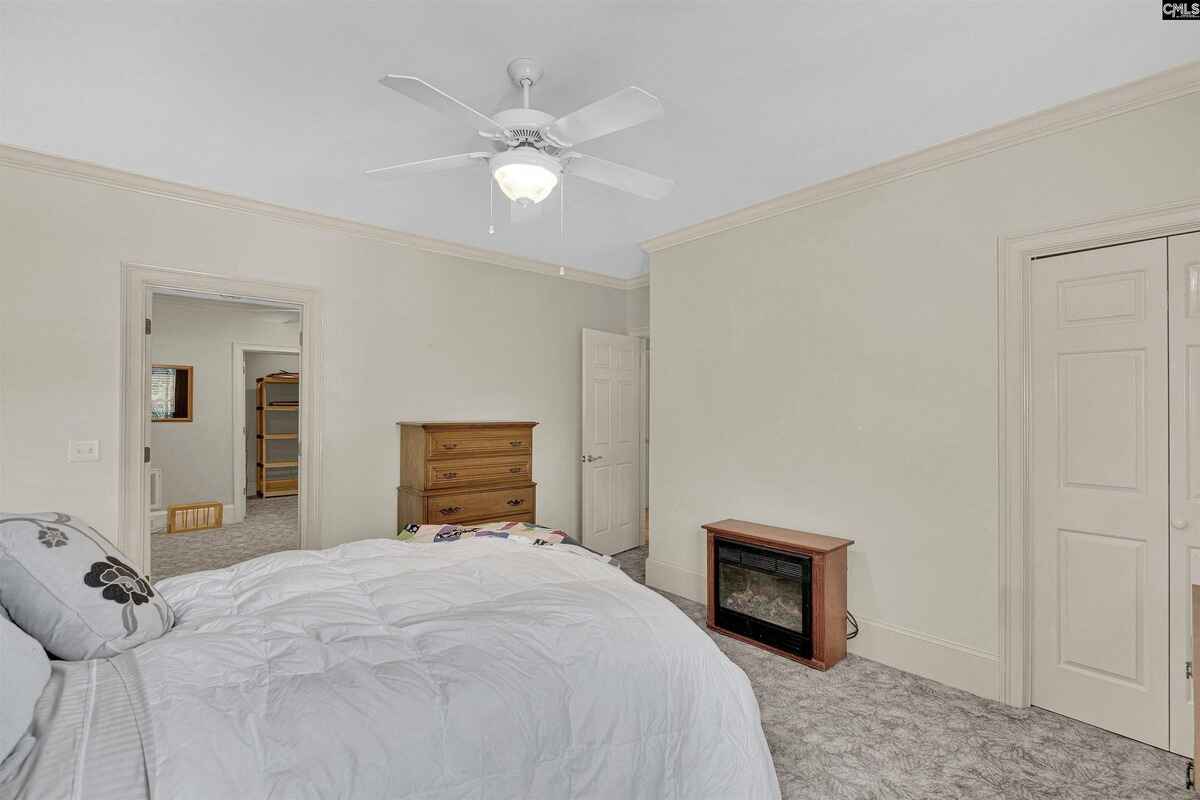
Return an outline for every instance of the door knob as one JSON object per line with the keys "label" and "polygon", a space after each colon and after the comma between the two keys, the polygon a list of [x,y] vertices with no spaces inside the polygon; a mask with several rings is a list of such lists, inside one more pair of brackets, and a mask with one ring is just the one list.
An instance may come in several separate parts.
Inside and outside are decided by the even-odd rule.
{"label": "door knob", "polygon": [[1188,521],[1184,519],[1179,518],[1172,520],[1172,527],[1178,530],[1182,530],[1188,527]]}
{"label": "door knob", "polygon": [[585,463],[589,463],[603,459],[603,456],[595,456],[589,454],[581,456],[581,462]]}

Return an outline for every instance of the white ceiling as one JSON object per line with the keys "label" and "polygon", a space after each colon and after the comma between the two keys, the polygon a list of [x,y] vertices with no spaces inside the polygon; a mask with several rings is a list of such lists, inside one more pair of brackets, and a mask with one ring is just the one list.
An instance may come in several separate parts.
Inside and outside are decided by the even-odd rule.
{"label": "white ceiling", "polygon": [[[1161,21],[1156,3],[1102,0],[1086,3],[1008,2],[826,2],[770,1],[542,2],[232,2],[221,0],[0,0],[0,142],[356,220],[624,277],[645,271],[638,241],[1200,57],[1200,25]],[[646,201],[580,180],[568,180],[566,240],[559,236],[557,194],[537,221],[512,226],[498,200],[497,233],[487,234],[487,172],[481,168],[384,182],[362,176],[366,168],[480,149],[473,133],[375,82],[384,72],[414,73],[488,113],[519,104],[504,65],[520,55],[536,56],[546,68],[532,105],[558,115],[633,83],[661,97],[666,118],[580,146],[580,150],[677,179],[676,191],[665,201]]]}

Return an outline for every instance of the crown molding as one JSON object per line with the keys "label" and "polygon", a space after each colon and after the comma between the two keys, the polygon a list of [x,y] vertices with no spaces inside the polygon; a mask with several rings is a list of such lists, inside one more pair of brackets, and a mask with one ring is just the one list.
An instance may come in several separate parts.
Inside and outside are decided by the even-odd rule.
{"label": "crown molding", "polygon": [[153,196],[310,227],[339,232],[350,236],[409,247],[426,252],[455,257],[615,289],[631,289],[629,280],[577,268],[407,233],[393,229],[292,208],[184,184],[163,180],[87,162],[61,157],[11,145],[0,144],[0,165],[28,171],[68,178]]}
{"label": "crown molding", "polygon": [[1145,78],[1103,91],[1045,110],[835,178],[644,241],[641,246],[646,253],[654,253],[689,242],[929,171],[1200,91],[1200,61],[1195,61]]}
{"label": "crown molding", "polygon": [[631,278],[625,279],[624,284],[624,288],[630,290],[636,289],[649,286],[649,273],[644,273]]}

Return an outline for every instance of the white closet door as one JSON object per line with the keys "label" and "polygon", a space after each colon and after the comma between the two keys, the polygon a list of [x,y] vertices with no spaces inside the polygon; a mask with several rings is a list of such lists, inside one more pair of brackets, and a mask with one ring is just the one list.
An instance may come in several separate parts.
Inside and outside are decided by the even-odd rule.
{"label": "white closet door", "polygon": [[1036,260],[1032,269],[1032,357],[1033,471],[1029,481],[1033,505],[1033,704],[1163,748],[1169,742],[1168,637],[1167,244],[1160,239]]}
{"label": "white closet door", "polygon": [[1191,562],[1200,563],[1200,233],[1171,237],[1168,241],[1170,304],[1170,455],[1171,477],[1170,616],[1171,644],[1169,661],[1171,734],[1170,750],[1183,755],[1193,756],[1193,701],[1190,681],[1186,676],[1186,663],[1192,660],[1191,611]]}
{"label": "white closet door", "polygon": [[613,554],[638,546],[640,542],[640,479],[639,454],[641,446],[639,389],[641,340],[636,337],[586,329],[582,333],[582,451],[581,478],[582,489],[581,520],[584,545],[605,554]]}

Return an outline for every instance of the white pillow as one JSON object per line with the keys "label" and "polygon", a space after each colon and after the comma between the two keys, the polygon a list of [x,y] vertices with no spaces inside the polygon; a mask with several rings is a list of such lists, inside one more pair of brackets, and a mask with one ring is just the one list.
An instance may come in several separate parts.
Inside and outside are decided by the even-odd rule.
{"label": "white pillow", "polygon": [[174,625],[172,609],[121,552],[85,522],[59,512],[36,514],[0,514],[0,602],[15,623],[38,640],[48,652],[66,661],[112,656],[162,635]]}
{"label": "white pillow", "polygon": [[0,613],[0,764],[4,761],[16,745],[28,733],[33,717],[34,706],[44,690],[50,674],[50,662],[44,650],[37,642]]}

